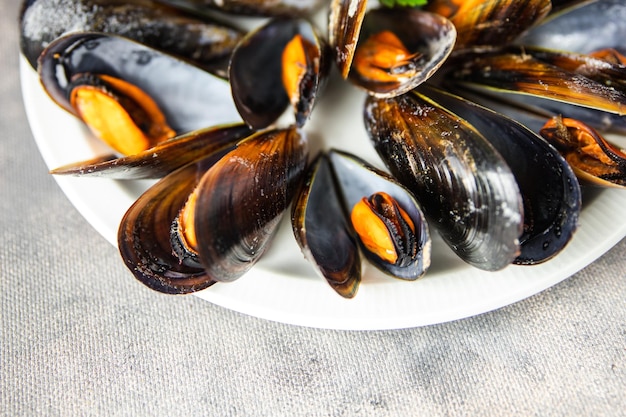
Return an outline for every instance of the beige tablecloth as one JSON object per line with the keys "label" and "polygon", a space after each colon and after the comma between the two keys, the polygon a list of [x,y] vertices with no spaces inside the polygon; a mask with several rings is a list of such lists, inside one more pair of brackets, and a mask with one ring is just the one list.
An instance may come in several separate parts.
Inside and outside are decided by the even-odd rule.
{"label": "beige tablecloth", "polygon": [[[1,0],[0,31],[0,214],[2,241],[0,252],[1,303],[0,414],[4,416],[357,416],[518,415],[607,416],[626,415],[626,244],[624,240],[590,266],[556,286],[526,300],[480,316],[444,324],[406,330],[365,332],[322,330],[275,323],[236,313],[193,297],[174,297],[157,294],[135,282],[122,264],[116,250],[94,231],[70,204],[47,171],[27,124],[19,86],[17,1]],[[616,222],[624,222],[625,211],[615,214]]]}

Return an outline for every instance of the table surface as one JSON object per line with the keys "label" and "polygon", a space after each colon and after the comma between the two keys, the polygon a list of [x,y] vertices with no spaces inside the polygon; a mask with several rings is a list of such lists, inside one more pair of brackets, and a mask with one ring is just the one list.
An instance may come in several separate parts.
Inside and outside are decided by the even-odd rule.
{"label": "table surface", "polygon": [[[576,275],[535,296],[493,312],[454,322],[414,329],[363,332],[313,329],[271,322],[230,311],[194,297],[175,297],[156,294],[132,280],[115,250],[77,212],[56,185],[39,154],[27,122],[19,87],[17,1],[0,0],[3,12],[0,16],[0,187],[0,227],[4,241],[0,249],[1,305],[0,416],[81,415],[339,416],[476,415],[626,415],[626,256],[626,239]],[[624,212],[615,214],[623,222]]]}

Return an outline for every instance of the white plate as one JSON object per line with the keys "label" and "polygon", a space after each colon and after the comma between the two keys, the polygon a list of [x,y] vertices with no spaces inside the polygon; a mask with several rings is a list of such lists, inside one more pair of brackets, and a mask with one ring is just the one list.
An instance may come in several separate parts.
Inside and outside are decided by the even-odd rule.
{"label": "white plate", "polygon": [[[365,275],[357,296],[349,301],[337,295],[303,258],[291,233],[290,226],[285,220],[271,249],[251,271],[235,282],[215,285],[196,295],[220,306],[250,315],[279,322],[322,328],[364,330],[406,328],[433,324],[464,318],[493,310],[521,300],[556,284],[589,264],[626,236],[626,222],[623,217],[623,209],[626,205],[626,191],[612,190],[586,191],[579,229],[566,249],[554,259],[544,264],[530,267],[511,266],[500,272],[484,272],[464,264],[436,236],[433,243],[432,266],[424,278],[414,282],[406,282],[382,276],[366,266]],[[104,147],[89,137],[81,123],[52,103],[39,84],[36,74],[22,58],[21,63],[22,89],[29,122],[41,153],[49,168],[104,153]],[[350,151],[367,159],[380,166],[380,161],[369,144],[361,121],[362,94],[352,89],[332,84],[326,92],[306,130],[310,139],[317,146],[332,146]],[[126,210],[149,182],[130,182],[89,178],[55,177],[59,185],[75,207],[99,233],[115,246],[118,222]],[[129,271],[129,286],[133,278]]]}

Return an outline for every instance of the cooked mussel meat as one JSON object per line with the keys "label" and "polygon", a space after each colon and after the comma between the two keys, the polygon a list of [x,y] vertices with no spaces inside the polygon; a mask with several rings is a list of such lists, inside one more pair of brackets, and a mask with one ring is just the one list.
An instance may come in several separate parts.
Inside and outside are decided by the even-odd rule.
{"label": "cooked mussel meat", "polygon": [[353,206],[350,215],[351,223],[365,248],[383,261],[399,267],[407,266],[415,257],[419,250],[416,229],[412,220],[408,214],[393,197],[382,191],[363,198]]}
{"label": "cooked mussel meat", "polygon": [[326,55],[328,51],[326,44],[311,23],[303,19],[286,19],[276,18],[248,34],[240,43],[232,54],[229,75],[233,98],[243,120],[256,129],[264,128],[275,122],[291,103],[294,110],[296,124],[301,127],[308,119],[319,91],[323,87],[328,68]]}
{"label": "cooked mussel meat", "polygon": [[78,74],[72,78],[67,89],[70,103],[80,118],[90,129],[95,136],[101,139],[116,151],[126,155],[140,152],[150,148],[176,135],[173,129],[169,127],[162,112],[153,100],[139,88],[120,79],[103,74]]}
{"label": "cooked mussel meat", "polygon": [[420,93],[414,91],[397,97],[381,99],[370,96],[366,101],[364,116],[367,131],[378,153],[393,175],[416,197],[433,227],[437,229],[449,246],[464,260],[470,264],[485,270],[499,270],[512,263],[519,254],[519,238],[522,234],[523,216],[522,198],[514,176],[503,158],[473,126]]}
{"label": "cooked mussel meat", "polygon": [[580,178],[589,184],[620,187],[626,187],[626,152],[608,141],[593,128],[578,120],[556,116],[547,121],[539,133],[559,150]]}
{"label": "cooked mussel meat", "polygon": [[332,150],[327,154],[323,154],[318,157],[293,207],[292,222],[295,236],[304,253],[336,292],[344,297],[351,298],[356,294],[361,278],[360,252],[377,268],[387,274],[400,279],[415,280],[426,272],[430,264],[430,237],[427,225],[420,208],[409,192],[388,175],[354,156],[337,150]]}
{"label": "cooked mussel meat", "polygon": [[151,0],[134,0],[130,1],[110,0],[25,0],[20,13],[21,51],[35,69],[37,59],[45,47],[56,38],[71,32],[98,32],[116,34],[126,37],[193,62],[203,67],[219,71],[220,66],[229,55],[243,34],[240,30],[205,16],[201,18],[184,12],[178,8],[167,6]]}

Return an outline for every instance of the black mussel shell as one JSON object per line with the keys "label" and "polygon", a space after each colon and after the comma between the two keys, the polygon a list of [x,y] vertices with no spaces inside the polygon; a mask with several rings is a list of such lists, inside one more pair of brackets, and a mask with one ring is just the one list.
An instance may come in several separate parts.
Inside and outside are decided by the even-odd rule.
{"label": "black mussel shell", "polygon": [[[430,234],[420,208],[409,192],[387,174],[376,169],[359,158],[339,150],[332,150],[317,157],[292,209],[292,225],[295,237],[305,255],[336,292],[346,298],[354,297],[361,281],[361,253],[377,268],[390,276],[407,280],[415,280],[426,272],[430,264]],[[392,229],[389,234],[409,233],[412,247],[396,247],[399,257],[397,263],[384,259],[367,247],[355,229],[354,224],[350,219],[354,206],[363,199],[382,192],[394,200],[410,219],[412,231]],[[373,223],[365,226],[374,227]]]}
{"label": "black mussel shell", "polygon": [[[410,247],[397,248],[399,252],[403,252],[396,263],[387,262],[366,248],[359,239],[364,256],[377,268],[394,277],[407,280],[414,280],[424,275],[430,265],[430,258],[431,242],[428,227],[420,206],[411,193],[393,178],[382,171],[375,168],[363,160],[353,155],[337,150],[331,150],[329,156],[332,169],[336,180],[337,190],[341,196],[346,215],[350,216],[355,205],[363,199],[378,193],[384,193],[391,197],[408,216],[412,224]],[[406,231],[396,230],[390,234],[402,234],[398,238],[405,238]]]}
{"label": "black mussel shell", "polygon": [[206,160],[187,165],[163,178],[143,193],[123,216],[118,231],[118,247],[122,258],[128,268],[138,280],[151,289],[170,294],[185,294],[202,290],[217,282],[197,263],[182,262],[173,250],[171,238],[171,228],[191,192],[195,189],[201,175],[211,164],[215,163],[216,158],[211,157]]}
{"label": "black mussel shell", "polygon": [[405,93],[428,79],[442,66],[451,52],[455,43],[456,31],[451,22],[443,17],[417,9],[406,8],[382,8],[368,11],[364,16],[356,48],[348,77],[355,85],[378,97],[389,97]]}
{"label": "black mussel shell", "polygon": [[297,189],[303,178],[308,157],[308,147],[306,139],[296,127],[284,129],[270,130],[257,133],[240,143],[237,148],[228,153],[204,174],[195,192],[194,225],[198,257],[208,274],[218,281],[231,281],[237,279],[251,268],[269,246],[281,218],[294,198]]}
{"label": "black mussel shell", "polygon": [[256,16],[264,16],[268,17],[273,16],[292,17],[309,15],[318,9],[324,2],[324,0],[298,0],[294,1],[278,0],[158,0],[159,2],[183,8],[202,15],[206,14],[207,10],[217,10],[225,13],[241,15]]}
{"label": "black mussel shell", "polygon": [[528,29],[546,17],[551,9],[551,2],[547,0],[496,0],[492,1],[476,0],[429,0],[424,9],[450,19],[456,28],[458,33],[455,47],[455,51],[465,51],[469,49],[479,51],[496,48],[507,44],[514,40]]}
{"label": "black mussel shell", "polygon": [[342,77],[346,79],[348,76],[358,41],[364,16],[366,12],[367,0],[332,0],[329,12],[329,27],[328,34],[333,56]]}
{"label": "black mussel shell", "polygon": [[68,97],[72,79],[75,74],[103,74],[123,80],[139,88],[153,99],[164,115],[170,127],[177,133],[188,132],[214,125],[241,121],[231,97],[228,83],[224,80],[176,58],[120,36],[97,33],[76,33],[57,39],[46,48],[39,59],[39,73],[41,81],[46,91],[55,102],[68,111],[78,116]]}
{"label": "black mussel shell", "polygon": [[[255,133],[225,155],[212,155],[202,160],[186,165],[164,177],[140,196],[123,217],[118,234],[118,247],[127,266],[137,279],[152,289],[167,293],[182,294],[201,290],[220,281],[231,281],[239,277],[252,267],[268,247],[281,217],[291,202],[302,179],[308,155],[306,141],[296,128]],[[194,242],[192,247],[187,236],[180,233],[185,227],[192,230]],[[181,218],[189,219],[193,227],[182,223]]]}
{"label": "black mussel shell", "polygon": [[322,154],[316,158],[308,172],[308,176],[292,207],[292,224],[295,238],[306,257],[337,293],[346,298],[351,298],[356,295],[361,279],[361,261],[356,238],[346,218],[340,197],[336,190],[335,183],[327,154]]}
{"label": "black mussel shell", "polygon": [[213,154],[222,154],[232,149],[240,141],[254,132],[246,124],[236,124],[234,125],[216,126],[198,130],[175,137],[143,152],[126,156],[106,155],[93,160],[74,163],[53,169],[51,173],[57,175],[93,176],[115,179],[153,179],[160,178],[173,171],[185,165],[204,159]]}
{"label": "black mussel shell", "polygon": [[613,48],[626,53],[624,42],[626,38],[626,3],[622,0],[580,0],[560,3],[567,3],[553,5],[555,12],[517,40],[517,44],[556,50],[560,50],[587,54],[597,50]]}
{"label": "black mussel shell", "polygon": [[519,238],[522,234],[523,216],[522,198],[515,178],[503,158],[474,127],[426,97],[414,91],[398,97],[386,99],[367,98],[364,115],[367,131],[377,151],[394,176],[415,195],[432,227],[438,230],[444,240],[461,259],[474,266],[486,270],[499,270],[512,263],[519,254]]}
{"label": "black mussel shell", "polygon": [[174,7],[166,6],[150,0],[115,1],[107,0],[25,0],[20,13],[21,51],[35,69],[37,59],[45,47],[56,38],[71,32],[98,32],[116,34],[127,37],[159,50],[172,54],[208,69],[219,71],[224,59],[228,57],[243,34],[240,30],[205,16],[199,18]]}
{"label": "black mussel shell", "polygon": [[[624,68],[595,58],[580,56],[574,59],[575,55],[545,50],[521,47],[509,49],[493,54],[487,54],[469,59],[456,71],[451,74],[450,82],[463,89],[475,92],[503,102],[509,106],[515,105],[543,115],[545,119],[559,114],[585,121],[596,128],[623,131],[626,127],[626,91],[624,91]],[[587,65],[575,65],[584,61]]]}
{"label": "black mussel shell", "polygon": [[441,105],[464,119],[476,128],[496,149],[503,157],[511,169],[520,188],[524,205],[524,229],[520,239],[521,252],[513,263],[526,265],[540,263],[550,259],[561,251],[570,240],[576,229],[581,208],[581,190],[573,171],[556,149],[526,127],[507,117],[471,102],[436,89],[425,86],[420,90]]}
{"label": "black mussel shell", "polygon": [[[311,23],[303,19],[289,19],[275,18],[256,30],[251,32],[242,40],[233,53],[230,64],[229,77],[233,97],[242,119],[255,129],[266,128],[277,120],[284,112],[291,102],[294,108],[296,123],[299,127],[303,126],[312,111],[315,100],[324,83],[324,78],[328,72],[327,47]],[[287,46],[295,46],[302,55],[299,61],[294,60],[292,55],[287,55]],[[300,74],[293,73],[297,69],[303,69]],[[291,77],[291,81],[285,81],[286,77]],[[299,46],[291,41],[299,42]]]}

